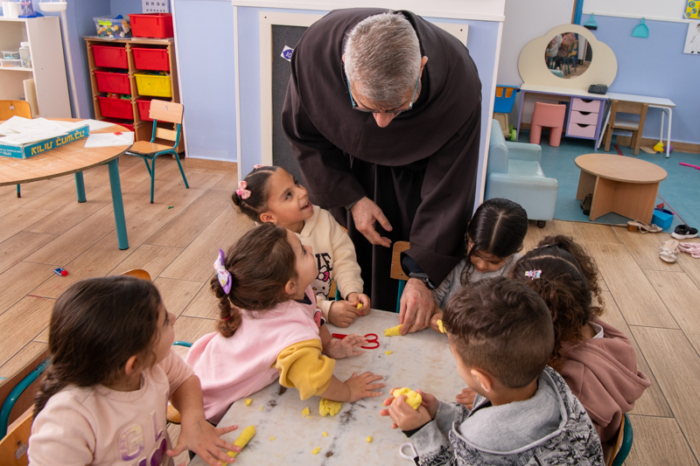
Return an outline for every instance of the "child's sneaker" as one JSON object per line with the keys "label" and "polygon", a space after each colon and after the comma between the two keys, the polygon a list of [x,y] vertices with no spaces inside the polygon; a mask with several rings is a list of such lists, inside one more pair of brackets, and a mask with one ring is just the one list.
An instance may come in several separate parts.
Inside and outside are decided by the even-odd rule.
{"label": "child's sneaker", "polygon": [[660,258],[666,262],[671,263],[676,263],[679,243],[676,239],[672,239],[666,241],[661,247]]}
{"label": "child's sneaker", "polygon": [[682,224],[677,226],[671,236],[677,239],[687,239],[694,238],[698,236],[698,229],[690,227],[684,224]]}

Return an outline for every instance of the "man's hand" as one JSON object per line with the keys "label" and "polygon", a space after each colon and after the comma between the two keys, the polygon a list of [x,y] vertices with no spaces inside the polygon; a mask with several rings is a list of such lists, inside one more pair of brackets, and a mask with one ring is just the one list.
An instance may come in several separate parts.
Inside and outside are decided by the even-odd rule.
{"label": "man's hand", "polygon": [[374,223],[377,222],[387,231],[391,231],[392,227],[380,208],[371,200],[367,197],[363,197],[351,207],[351,211],[356,229],[365,236],[370,243],[374,245],[380,245],[389,248],[391,245],[391,240],[385,237],[381,237],[375,228]]}
{"label": "man's hand", "polygon": [[428,327],[435,305],[432,292],[422,281],[412,278],[407,281],[400,302],[400,312],[401,334],[413,333],[419,331]]}

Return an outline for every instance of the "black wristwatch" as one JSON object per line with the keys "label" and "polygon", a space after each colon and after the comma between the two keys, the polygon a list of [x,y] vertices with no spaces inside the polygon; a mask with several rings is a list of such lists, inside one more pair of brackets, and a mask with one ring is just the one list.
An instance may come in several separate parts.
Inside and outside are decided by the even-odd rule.
{"label": "black wristwatch", "polygon": [[436,288],[434,284],[430,281],[429,277],[424,273],[416,273],[414,272],[409,274],[409,278],[412,278],[417,279],[421,281],[426,285],[428,289],[433,290]]}

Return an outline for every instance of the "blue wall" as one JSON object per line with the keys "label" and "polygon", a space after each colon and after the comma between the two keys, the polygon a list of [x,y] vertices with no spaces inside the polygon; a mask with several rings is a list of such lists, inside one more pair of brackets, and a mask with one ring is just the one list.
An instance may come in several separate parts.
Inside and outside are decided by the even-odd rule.
{"label": "blue wall", "polygon": [[[236,113],[234,51],[233,8],[230,2],[205,0],[175,0],[175,20],[177,32],[176,44],[179,61],[180,89],[182,100],[185,105],[185,128],[187,139],[188,156],[213,160],[236,161]],[[242,113],[244,120],[252,118],[248,113]]]}
{"label": "blue wall", "polygon": [[[609,90],[615,92],[668,98],[678,106],[673,111],[672,140],[699,144],[700,140],[698,125],[700,121],[700,94],[697,89],[700,78],[700,56],[683,53],[687,29],[687,23],[646,20],[650,33],[648,39],[632,37],[632,30],[640,23],[638,19],[601,16],[595,16],[599,28],[593,32],[597,39],[612,47],[618,61],[618,70],[617,75]],[[661,109],[650,109],[645,124],[644,137],[658,139],[659,135]],[[583,14],[582,22],[588,21],[588,15]],[[595,49],[593,55],[595,61]]]}

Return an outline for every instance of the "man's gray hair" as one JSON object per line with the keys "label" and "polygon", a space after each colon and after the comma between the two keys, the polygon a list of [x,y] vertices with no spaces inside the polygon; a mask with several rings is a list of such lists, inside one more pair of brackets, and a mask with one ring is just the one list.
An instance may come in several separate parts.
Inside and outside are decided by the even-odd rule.
{"label": "man's gray hair", "polygon": [[379,104],[394,109],[405,103],[408,89],[413,90],[420,71],[421,55],[418,37],[410,22],[401,13],[383,13],[365,18],[348,33],[344,53],[344,66],[346,75],[354,90],[374,104]]}

